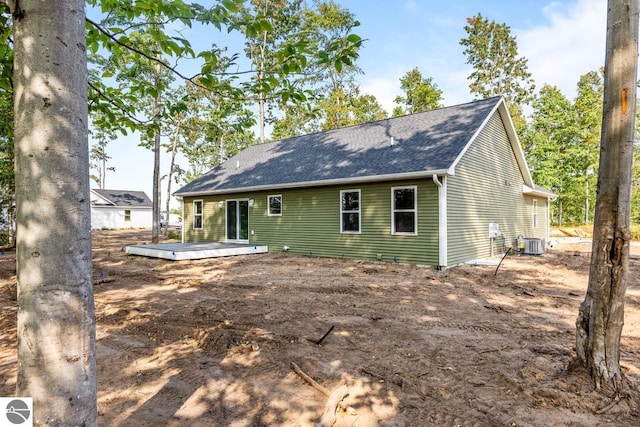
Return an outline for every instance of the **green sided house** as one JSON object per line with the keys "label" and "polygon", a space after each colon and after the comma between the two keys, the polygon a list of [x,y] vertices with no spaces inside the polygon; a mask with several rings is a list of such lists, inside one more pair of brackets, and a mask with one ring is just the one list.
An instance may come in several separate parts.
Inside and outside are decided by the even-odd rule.
{"label": "green sided house", "polygon": [[542,252],[549,233],[549,201],[555,195],[534,184],[503,98],[496,97],[470,103],[252,146],[175,192],[183,204],[183,242],[220,242],[268,245],[269,251],[332,257],[345,257],[447,267],[501,253],[525,240],[536,243],[537,251]]}

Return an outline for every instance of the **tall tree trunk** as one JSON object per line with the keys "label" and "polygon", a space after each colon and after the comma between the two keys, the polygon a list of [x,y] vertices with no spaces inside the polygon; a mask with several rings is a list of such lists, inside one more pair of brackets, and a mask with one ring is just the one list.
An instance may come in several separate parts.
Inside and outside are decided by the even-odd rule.
{"label": "tall tree trunk", "polygon": [[177,125],[175,130],[171,150],[171,158],[168,176],[166,198],[166,222],[165,229],[163,234],[167,237],[169,228],[170,214],[171,187],[175,166],[175,160],[177,153],[177,148],[181,125]]}
{"label": "tall tree trunk", "polygon": [[638,0],[608,0],[603,119],[598,181],[590,273],[587,294],[580,308],[576,323],[576,348],[579,359],[589,370],[596,388],[611,386],[618,392],[621,386],[620,355],[620,340],[624,319],[624,299],[626,291],[629,264],[630,224],[630,203],[636,97],[636,87],[638,52]]}
{"label": "tall tree trunk", "polygon": [[[259,119],[259,139],[261,144],[265,143],[265,128],[266,124],[265,111],[265,95],[261,90],[258,95]],[[257,78],[258,82],[261,83],[263,78],[263,73],[259,70]]]}
{"label": "tall tree trunk", "polygon": [[[160,172],[161,136],[160,128],[156,128],[154,135],[154,157],[152,197],[152,243],[156,244],[159,243],[160,210],[161,190],[160,179],[161,181]],[[154,100],[154,119],[155,123],[158,127],[161,125],[159,120],[161,109],[161,102],[160,91],[158,90],[158,94]],[[155,73],[155,85],[157,89],[160,85],[160,66],[157,62],[154,67]]]}
{"label": "tall tree trunk", "polygon": [[102,168],[100,172],[100,187],[101,189],[105,189],[106,187],[106,159],[107,158],[103,157],[102,162]]}
{"label": "tall tree trunk", "polygon": [[9,240],[8,242],[11,247],[15,246],[16,233],[14,223],[15,225],[15,220],[14,209],[10,208],[8,210],[8,232]]}
{"label": "tall tree trunk", "polygon": [[92,278],[89,180],[87,90],[87,75],[84,0],[19,0],[23,15],[14,15],[14,51],[15,173],[16,185],[18,313],[17,320],[18,348],[17,395],[34,398],[34,425],[71,426],[93,426],[97,424],[95,347],[95,319]]}

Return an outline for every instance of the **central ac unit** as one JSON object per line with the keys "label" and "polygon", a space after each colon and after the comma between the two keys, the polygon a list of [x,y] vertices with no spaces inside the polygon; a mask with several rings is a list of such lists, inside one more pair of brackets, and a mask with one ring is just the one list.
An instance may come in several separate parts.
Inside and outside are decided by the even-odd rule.
{"label": "central ac unit", "polygon": [[544,254],[545,247],[545,243],[544,239],[534,238],[524,238],[524,247],[523,254],[538,255]]}

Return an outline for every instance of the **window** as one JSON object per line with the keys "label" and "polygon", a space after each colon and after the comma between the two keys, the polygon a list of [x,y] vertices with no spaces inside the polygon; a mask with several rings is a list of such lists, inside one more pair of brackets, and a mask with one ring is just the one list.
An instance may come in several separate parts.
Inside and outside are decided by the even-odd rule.
{"label": "window", "polygon": [[124,210],[124,221],[131,221],[131,210]]}
{"label": "window", "polygon": [[268,216],[282,216],[282,195],[268,195]]}
{"label": "window", "polygon": [[340,192],[341,202],[341,207],[340,211],[341,215],[341,233],[360,233],[360,190],[344,190]]}
{"label": "window", "polygon": [[201,200],[195,200],[193,203],[193,228],[196,229],[202,229],[203,227],[203,201]]}
{"label": "window", "polygon": [[417,235],[417,186],[409,187],[396,187],[392,188],[392,234],[407,235]]}
{"label": "window", "polygon": [[532,210],[532,216],[533,228],[538,228],[538,218],[537,203],[538,201],[534,199],[533,201]]}

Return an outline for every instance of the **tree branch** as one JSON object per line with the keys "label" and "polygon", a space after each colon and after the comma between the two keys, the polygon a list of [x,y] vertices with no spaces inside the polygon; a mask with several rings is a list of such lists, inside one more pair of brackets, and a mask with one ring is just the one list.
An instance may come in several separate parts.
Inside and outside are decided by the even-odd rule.
{"label": "tree branch", "polygon": [[192,77],[187,77],[165,62],[142,51],[134,47],[121,42],[116,37],[106,30],[99,24],[87,17],[86,21],[95,27],[99,31],[115,43],[129,50],[142,56],[150,61],[158,64],[176,75],[182,79],[191,83],[198,87],[213,92],[217,92],[201,84],[197,80]]}
{"label": "tree branch", "polygon": [[123,107],[115,102],[114,100],[109,97],[97,87],[90,82],[88,82],[89,87],[91,87],[94,91],[98,93],[98,95],[116,108],[133,121],[139,123],[137,124],[143,125],[147,124],[151,122],[151,120],[143,121],[137,118],[130,113]]}

